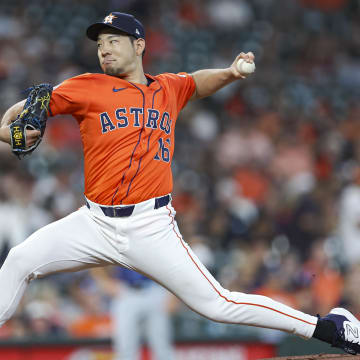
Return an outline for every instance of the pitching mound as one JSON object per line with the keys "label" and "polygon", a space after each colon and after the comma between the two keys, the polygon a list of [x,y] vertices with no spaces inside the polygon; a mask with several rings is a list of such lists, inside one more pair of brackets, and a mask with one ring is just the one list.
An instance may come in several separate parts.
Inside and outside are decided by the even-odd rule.
{"label": "pitching mound", "polygon": [[349,360],[351,359],[356,360],[360,360],[360,355],[352,356],[353,355],[339,354],[319,354],[317,355],[311,355],[295,356],[291,356],[279,357],[268,359],[263,359],[266,360],[328,360],[326,359],[335,360],[340,360],[344,359]]}

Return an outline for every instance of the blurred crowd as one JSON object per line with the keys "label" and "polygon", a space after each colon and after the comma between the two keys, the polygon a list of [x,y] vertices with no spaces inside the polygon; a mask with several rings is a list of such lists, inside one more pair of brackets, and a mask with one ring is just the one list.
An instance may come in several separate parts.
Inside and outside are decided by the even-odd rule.
{"label": "blurred crowd", "polygon": [[[331,307],[343,304],[360,316],[360,160],[360,1],[356,0],[150,0],[59,0],[55,2],[40,0],[2,0],[0,6],[0,113],[24,97],[21,91],[36,83],[49,82],[55,85],[67,78],[85,72],[102,72],[97,63],[95,44],[83,36],[87,25],[113,11],[133,12],[146,26],[145,72],[156,74],[160,72],[176,72],[228,66],[240,51],[254,51],[257,70],[254,74],[223,89],[210,98],[188,104],[178,119],[173,167],[174,179],[174,205],[182,235],[223,286],[233,290],[265,295],[312,314],[326,314]],[[41,226],[63,217],[84,204],[83,189],[81,143],[76,122],[70,116],[49,119],[44,141],[32,156],[18,162],[7,145],[0,145],[0,248],[2,262],[11,247],[16,245]],[[15,317],[0,330],[0,337],[64,335],[106,337],[112,332],[108,297],[102,293],[88,272],[56,275],[34,282],[30,287]],[[198,336],[217,337],[251,333],[254,329],[209,323],[179,304],[173,312],[178,336]],[[269,337],[271,332],[258,330],[259,336]]]}

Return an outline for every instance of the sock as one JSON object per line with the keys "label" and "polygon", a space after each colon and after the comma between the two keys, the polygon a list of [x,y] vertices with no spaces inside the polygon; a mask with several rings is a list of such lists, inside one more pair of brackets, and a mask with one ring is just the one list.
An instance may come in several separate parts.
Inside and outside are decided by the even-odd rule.
{"label": "sock", "polygon": [[329,320],[323,320],[319,319],[316,326],[313,336],[315,338],[326,342],[330,344],[332,344],[334,338],[334,334],[336,331],[336,327],[335,323]]}

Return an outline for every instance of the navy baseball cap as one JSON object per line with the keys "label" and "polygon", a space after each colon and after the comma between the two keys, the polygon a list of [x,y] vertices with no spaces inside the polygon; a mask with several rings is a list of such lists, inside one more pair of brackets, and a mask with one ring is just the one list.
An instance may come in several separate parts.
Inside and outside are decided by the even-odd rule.
{"label": "navy baseball cap", "polygon": [[97,41],[98,35],[101,30],[108,28],[112,29],[116,29],[124,32],[137,38],[145,38],[144,28],[141,22],[132,15],[124,13],[118,12],[112,12],[104,18],[102,22],[98,22],[93,24],[88,27],[86,33],[88,38],[92,40]]}

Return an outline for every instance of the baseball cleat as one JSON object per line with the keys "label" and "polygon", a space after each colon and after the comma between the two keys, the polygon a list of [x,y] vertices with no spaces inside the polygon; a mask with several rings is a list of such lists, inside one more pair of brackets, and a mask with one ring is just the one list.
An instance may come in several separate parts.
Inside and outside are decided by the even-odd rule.
{"label": "baseball cleat", "polygon": [[343,308],[334,308],[326,316],[321,318],[321,320],[327,320],[333,322],[336,326],[336,330],[332,342],[332,346],[343,349],[346,352],[353,355],[360,354],[360,321],[351,313],[347,310]]}

